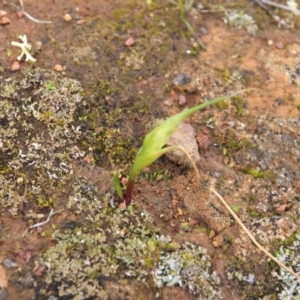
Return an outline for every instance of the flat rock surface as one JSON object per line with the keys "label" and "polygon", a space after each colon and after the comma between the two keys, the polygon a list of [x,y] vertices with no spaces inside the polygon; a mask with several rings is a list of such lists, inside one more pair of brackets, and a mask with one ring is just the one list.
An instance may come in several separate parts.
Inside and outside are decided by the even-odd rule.
{"label": "flat rock surface", "polygon": [[[104,1],[94,0],[80,1],[24,0],[24,8],[17,2],[0,1],[0,52],[0,299],[62,299],[191,299],[237,299],[291,299],[289,295],[299,298],[299,283],[258,250],[220,202],[206,187],[213,186],[222,196],[260,243],[296,272],[300,273],[300,220],[300,27],[299,18],[289,12],[267,7],[281,19],[280,25],[253,1],[243,0],[236,4],[223,0],[219,11],[206,0],[204,10],[196,0],[184,16],[196,32],[196,36],[190,33],[181,19],[177,1]],[[169,143],[181,145],[190,153],[200,173],[200,183],[183,154],[174,152],[162,157],[139,175],[133,191],[134,205],[125,210],[119,210],[120,200],[113,189],[112,173],[117,172],[125,185],[132,164],[145,136],[158,119],[164,119],[215,97],[233,94],[245,90],[227,100],[194,114],[179,126],[179,130]],[[206,48],[203,52],[195,38],[201,38]],[[25,34],[28,43],[21,44]]]}

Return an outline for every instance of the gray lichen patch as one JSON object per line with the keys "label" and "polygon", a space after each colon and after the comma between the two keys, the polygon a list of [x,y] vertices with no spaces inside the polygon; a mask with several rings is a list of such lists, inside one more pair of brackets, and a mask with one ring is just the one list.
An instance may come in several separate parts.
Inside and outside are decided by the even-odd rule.
{"label": "gray lichen patch", "polygon": [[89,181],[89,180],[84,177],[78,177],[76,176],[73,180],[71,184],[71,190],[69,193],[67,208],[77,207],[76,208],[74,213],[79,214],[88,209],[88,214],[94,214],[94,212],[101,208],[103,204],[100,203],[97,197],[97,190],[96,186]]}
{"label": "gray lichen patch", "polygon": [[[21,78],[11,81],[1,82],[0,87],[0,121],[1,125],[0,134],[0,180],[2,188],[0,192],[1,210],[8,212],[12,215],[16,215],[26,206],[42,208],[52,206],[52,200],[49,191],[50,186],[61,184],[72,171],[71,161],[76,158],[83,157],[85,153],[77,147],[77,141],[82,137],[80,127],[76,125],[75,115],[78,108],[84,104],[81,85],[78,81],[67,78],[61,78],[53,72],[40,69],[26,70]],[[31,213],[34,211],[25,211],[25,213]]]}
{"label": "gray lichen patch", "polygon": [[[273,276],[277,278],[282,288],[278,296],[280,300],[295,300],[300,299],[300,285],[298,281],[292,275],[288,273],[283,269],[281,268],[279,272],[273,272]],[[277,254],[277,258],[283,263],[292,268],[295,272],[299,274],[300,270],[300,260],[299,256],[300,252],[300,236],[298,233],[295,240],[291,245],[285,246],[281,246]]]}
{"label": "gray lichen patch", "polygon": [[[87,213],[85,220],[80,228],[56,231],[53,237],[58,243],[54,246],[49,248],[43,257],[43,262],[48,268],[45,278],[37,284],[37,296],[40,300],[47,296],[64,297],[75,299],[110,299],[114,294],[114,289],[111,289],[111,282],[117,284],[121,290],[129,286],[133,294],[127,299],[139,299],[145,297],[153,298],[159,295],[159,288],[166,286],[180,286],[187,289],[199,299],[219,299],[220,295],[218,289],[219,280],[215,273],[211,274],[211,263],[205,249],[188,243],[180,245],[172,241],[170,237],[161,236],[153,226],[153,221],[149,215],[132,205],[127,211],[122,211],[108,207],[95,209]],[[74,202],[70,208],[77,210],[78,205]]]}
{"label": "gray lichen patch", "polygon": [[[256,143],[256,148],[248,149],[246,156],[246,162],[250,168],[256,168],[264,172],[270,172],[270,178],[257,179],[251,186],[249,195],[252,199],[250,204],[257,213],[269,213],[273,211],[282,204],[285,203],[288,208],[294,208],[297,204],[297,201],[292,201],[297,199],[299,192],[295,187],[300,178],[300,173],[298,168],[300,153],[300,145],[299,140],[300,136],[299,123],[299,118],[292,118],[288,119],[280,118],[271,118],[264,115],[260,117],[257,127],[257,133],[252,141]],[[293,217],[298,217],[300,213],[293,209]]]}
{"label": "gray lichen patch", "polygon": [[261,218],[258,220],[252,220],[251,224],[249,227],[258,239],[265,244],[270,242],[274,239],[277,239],[283,241],[288,238],[292,236],[297,230],[297,226],[291,218],[284,216],[275,216],[268,218]]}
{"label": "gray lichen patch", "polygon": [[254,36],[256,34],[258,30],[258,26],[255,23],[254,19],[250,15],[233,10],[234,11],[229,12],[229,13],[225,11],[225,17],[224,22],[229,25],[234,26],[241,29],[245,29],[249,34],[253,34]]}
{"label": "gray lichen patch", "polygon": [[134,70],[140,70],[145,62],[143,56],[137,54],[136,52],[132,51],[132,53],[126,55],[124,52],[120,53],[119,58],[122,62],[123,59],[125,62],[125,66]]}
{"label": "gray lichen patch", "polygon": [[217,285],[221,282],[214,271],[211,275],[208,271],[210,266],[210,260],[209,260],[205,249],[189,243],[184,243],[180,249],[172,253],[166,253],[161,256],[159,264],[154,273],[154,279],[157,286],[161,287],[164,285],[169,286],[173,286],[177,284],[182,287],[187,287],[192,294],[199,295],[201,299],[221,299],[221,295],[219,291],[215,290],[210,283]]}

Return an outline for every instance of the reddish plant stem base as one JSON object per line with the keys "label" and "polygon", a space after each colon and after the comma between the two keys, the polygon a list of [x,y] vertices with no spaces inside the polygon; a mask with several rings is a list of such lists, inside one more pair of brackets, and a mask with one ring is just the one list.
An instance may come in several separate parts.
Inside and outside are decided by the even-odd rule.
{"label": "reddish plant stem base", "polygon": [[134,181],[130,181],[130,179],[127,184],[127,185],[125,193],[125,200],[126,206],[129,206],[131,204],[132,200],[132,194],[134,183]]}

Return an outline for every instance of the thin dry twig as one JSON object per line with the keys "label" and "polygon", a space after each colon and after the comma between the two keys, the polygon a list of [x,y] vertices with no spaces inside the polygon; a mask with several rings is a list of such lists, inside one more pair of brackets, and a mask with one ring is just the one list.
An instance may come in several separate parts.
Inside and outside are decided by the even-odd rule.
{"label": "thin dry twig", "polygon": [[17,10],[19,10],[23,12],[23,13],[26,17],[34,22],[38,23],[51,24],[52,22],[53,21],[39,20],[33,17],[28,13],[25,11],[24,6],[23,0],[19,0],[21,8],[16,5],[12,3],[7,3],[6,0],[3,0],[3,3],[7,5],[9,5],[13,7]]}
{"label": "thin dry twig", "polygon": [[[278,8],[292,12],[298,14],[300,14],[300,10],[297,9],[289,6],[280,4],[272,1],[266,0],[258,0],[261,2],[264,4],[272,6]],[[259,1],[257,0],[256,0],[257,3]]]}
{"label": "thin dry twig", "polygon": [[40,20],[36,19],[29,14],[25,11],[24,6],[23,0],[18,0],[20,1],[21,9],[24,15],[31,20],[37,23],[41,23],[50,24],[52,23],[52,21],[48,21]]}
{"label": "thin dry twig", "polygon": [[49,222],[52,215],[53,216],[55,214],[59,213],[65,209],[62,209],[57,211],[53,211],[53,210],[52,208],[46,220],[42,222],[36,223],[29,226],[25,231],[22,236],[23,239],[24,237],[28,231],[30,229],[45,225],[45,224]]}
{"label": "thin dry twig", "polygon": [[300,10],[297,9],[289,6],[276,3],[272,1],[266,0],[255,0],[254,2],[266,11],[274,20],[278,25],[279,27],[283,27],[287,26],[287,24],[285,20],[280,18],[280,17],[273,12],[267,5],[271,6],[288,11],[292,12],[295,14],[300,14]]}
{"label": "thin dry twig", "polygon": [[196,165],[194,161],[190,155],[184,148],[180,146],[175,145],[173,146],[169,146],[170,151],[175,150],[179,150],[183,152],[185,154],[189,161],[193,169],[194,169],[198,180],[200,180],[200,176]]}

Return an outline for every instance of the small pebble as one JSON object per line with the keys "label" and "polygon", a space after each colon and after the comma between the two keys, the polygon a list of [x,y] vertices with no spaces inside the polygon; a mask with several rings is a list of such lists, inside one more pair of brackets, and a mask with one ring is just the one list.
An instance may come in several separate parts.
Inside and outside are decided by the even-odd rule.
{"label": "small pebble", "polygon": [[20,70],[21,66],[19,62],[17,61],[13,61],[10,68],[11,71],[15,71]]}
{"label": "small pebble", "polygon": [[204,134],[201,132],[199,132],[196,137],[196,140],[200,149],[203,150],[207,150],[209,145],[211,144],[210,138],[205,134]]}
{"label": "small pebble", "polygon": [[168,106],[172,106],[173,105],[173,101],[170,99],[168,99],[163,102],[164,104],[164,105]]}
{"label": "small pebble", "polygon": [[24,181],[23,177],[18,177],[17,179],[17,183],[22,183]]}
{"label": "small pebble", "polygon": [[83,19],[79,19],[81,20],[76,21],[76,24],[80,25],[84,23],[86,21]]}
{"label": "small pebble", "polygon": [[42,45],[43,45],[41,41],[37,41],[35,44],[35,46],[37,50],[41,50],[42,49]]}
{"label": "small pebble", "polygon": [[240,130],[244,130],[246,128],[246,124],[239,121],[237,121],[237,129]]}
{"label": "small pebble", "polygon": [[173,83],[174,84],[178,86],[184,85],[189,83],[191,80],[190,76],[189,75],[182,72],[181,73],[177,73],[179,74],[174,78]]}
{"label": "small pebble", "polygon": [[133,37],[129,37],[125,42],[124,45],[128,47],[133,46],[135,43],[135,39]]}
{"label": "small pebble", "polygon": [[199,48],[199,44],[197,42],[193,42],[192,45],[193,49],[195,49]]}
{"label": "small pebble", "polygon": [[234,128],[235,126],[235,122],[233,121],[229,121],[228,124],[229,127]]}
{"label": "small pebble", "polygon": [[183,105],[186,104],[187,101],[185,96],[183,95],[179,95],[179,105]]}
{"label": "small pebble", "polygon": [[189,222],[190,226],[194,226],[197,225],[198,221],[197,223],[197,220],[190,218],[189,217]]}
{"label": "small pebble", "polygon": [[124,186],[125,185],[128,183],[128,178],[124,177],[122,177],[121,182]]}
{"label": "small pebble", "polygon": [[86,163],[91,164],[92,162],[92,161],[91,157],[87,155],[87,157],[86,155],[83,159]]}
{"label": "small pebble", "polygon": [[209,33],[207,28],[203,25],[202,24],[199,28],[199,31],[200,35],[208,35]]}
{"label": "small pebble", "polygon": [[223,238],[223,236],[221,235],[219,235],[215,237],[212,243],[214,247],[217,247],[215,248],[222,246],[224,241]]}
{"label": "small pebble", "polygon": [[16,12],[18,17],[19,18],[23,18],[24,16],[24,12],[22,11],[18,11]]}
{"label": "small pebble", "polygon": [[225,166],[229,164],[230,162],[230,158],[228,156],[224,156],[222,160],[222,161]]}
{"label": "small pebble", "polygon": [[119,209],[122,211],[124,211],[126,208],[126,204],[123,202],[122,201],[119,205]]}
{"label": "small pebble", "polygon": [[17,264],[11,260],[9,259],[5,259],[2,263],[4,266],[5,267],[8,269],[11,269],[17,267]]}
{"label": "small pebble", "polygon": [[56,64],[53,69],[58,72],[59,72],[63,71],[63,67],[59,64]]}
{"label": "small pebble", "polygon": [[221,174],[216,171],[211,170],[210,172],[210,176],[217,179],[221,178]]}
{"label": "small pebble", "polygon": [[65,22],[70,22],[72,20],[72,16],[69,14],[65,14],[63,18],[64,18]]}
{"label": "small pebble", "polygon": [[7,13],[7,12],[3,10],[0,10],[0,17],[2,17],[8,14]]}
{"label": "small pebble", "polygon": [[268,40],[267,44],[270,46],[274,44],[273,40]]}
{"label": "small pebble", "polygon": [[279,214],[283,214],[286,210],[287,206],[286,204],[284,204],[280,205],[280,206],[276,208],[276,212]]}
{"label": "small pebble", "polygon": [[283,43],[279,41],[280,42],[276,42],[275,45],[277,49],[283,49]]}
{"label": "small pebble", "polygon": [[161,174],[160,174],[156,176],[156,181],[160,181],[165,177]]}
{"label": "small pebble", "polygon": [[4,17],[1,18],[1,23],[0,21],[1,25],[5,26],[3,25],[7,25],[11,23],[11,20],[8,18],[4,16]]}
{"label": "small pebble", "polygon": [[205,135],[209,135],[210,134],[210,130],[207,126],[204,125],[200,126],[200,128],[201,132]]}

